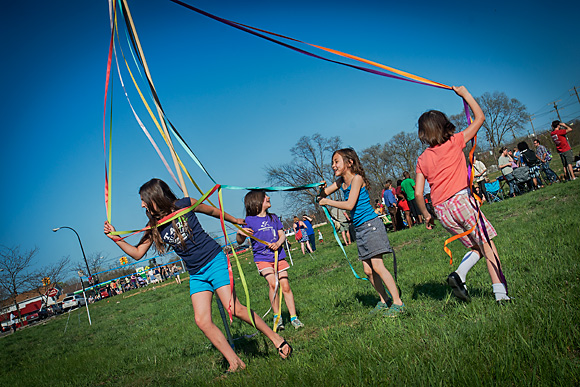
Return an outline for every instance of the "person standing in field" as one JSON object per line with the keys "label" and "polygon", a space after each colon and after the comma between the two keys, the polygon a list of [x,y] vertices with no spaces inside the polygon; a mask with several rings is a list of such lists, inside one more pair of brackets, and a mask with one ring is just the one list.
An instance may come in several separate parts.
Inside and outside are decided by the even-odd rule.
{"label": "person standing in field", "polygon": [[566,135],[573,130],[572,128],[566,124],[557,120],[552,122],[552,130],[550,134],[555,144],[561,158],[562,163],[564,168],[564,171],[567,176],[568,180],[576,180],[572,165],[574,156],[571,147],[568,142]]}
{"label": "person standing in field", "polygon": [[301,245],[301,250],[304,256],[305,254],[305,245],[307,250],[311,253],[313,253],[313,251],[310,244],[309,239],[307,232],[307,226],[303,221],[299,220],[298,216],[294,216],[293,220],[294,220],[293,228],[295,233],[296,239]]}
{"label": "person standing in field", "polygon": [[351,245],[352,241],[350,234],[349,225],[350,219],[346,211],[337,208],[335,209],[330,209],[330,213],[335,219],[335,228],[337,232],[341,233],[345,246]]}
{"label": "person standing in field", "polygon": [[[423,218],[420,212],[415,199],[415,182],[410,176],[409,171],[403,171],[403,179],[401,183],[401,188],[405,193],[407,200],[408,205],[413,217],[416,219],[417,224],[423,224]],[[411,227],[415,224],[409,224],[409,227]]]}
{"label": "person standing in field", "polygon": [[477,183],[481,194],[486,201],[488,201],[487,192],[485,187],[485,183],[487,175],[487,169],[485,165],[481,160],[477,159],[475,155],[473,157],[474,162],[473,165],[473,171],[475,180]]}
{"label": "person standing in field", "polygon": [[514,197],[519,190],[517,187],[514,175],[513,174],[513,169],[511,161],[512,161],[508,154],[508,150],[505,146],[500,148],[500,155],[498,159],[498,165],[504,177],[508,184],[509,188],[509,196]]}
{"label": "person standing in field", "polygon": [[[251,238],[253,256],[260,275],[264,277],[269,286],[269,297],[274,315],[274,326],[276,331],[284,329],[281,313],[279,295],[276,290],[280,285],[290,316],[290,322],[295,329],[303,328],[303,324],[297,317],[293,293],[290,287],[288,273],[290,266],[286,260],[286,254],[283,246],[286,239],[282,223],[276,215],[268,212],[271,207],[270,198],[264,191],[249,191],[244,200],[246,215],[245,221],[246,226],[236,234],[236,242],[243,244],[248,234],[268,243],[267,245]],[[277,275],[275,271],[275,256],[278,252]]]}
{"label": "person standing in field", "polygon": [[388,211],[391,216],[393,228],[393,231],[395,232],[399,229],[397,218],[397,213],[398,209],[397,205],[397,201],[394,194],[392,190],[392,180],[390,179],[385,182],[383,194],[383,199],[385,207]]}
{"label": "person standing in field", "polygon": [[553,170],[550,167],[549,163],[552,159],[552,155],[545,146],[540,143],[539,139],[534,139],[533,143],[536,148],[536,157],[540,160],[541,164],[541,168],[544,172],[546,176],[547,181],[551,183],[555,183],[559,181],[557,176]]}
{"label": "person standing in field", "polygon": [[[394,279],[383,263],[383,254],[393,253],[384,225],[375,213],[371,205],[367,188],[368,182],[364,170],[356,153],[353,149],[341,149],[334,152],[332,159],[332,167],[337,178],[329,187],[323,186],[319,203],[321,206],[328,205],[339,209],[351,211],[359,257],[363,264],[364,271],[372,285],[380,296],[380,300],[373,311],[379,312],[388,317],[395,317],[404,312],[405,307],[401,299]],[[326,197],[340,188],[346,201],[335,201]],[[389,299],[385,290],[385,284],[392,297],[392,304],[388,308],[387,303]]]}
{"label": "person standing in field", "polygon": [[304,214],[303,217],[303,221],[307,228],[307,233],[310,244],[313,252],[316,251],[316,246],[315,235],[312,223],[313,219],[306,214]]}
{"label": "person standing in field", "polygon": [[447,281],[455,296],[464,301],[471,301],[465,285],[467,272],[479,261],[481,256],[485,256],[496,301],[501,303],[509,300],[496,247],[492,239],[498,234],[483,214],[469,190],[469,183],[466,162],[463,150],[468,142],[476,136],[485,119],[483,111],[465,87],[453,87],[454,91],[466,101],[474,114],[474,121],[463,131],[455,134],[455,127],[443,112],[433,110],[426,112],[418,120],[418,135],[421,141],[429,146],[418,158],[416,173],[416,187],[415,191],[421,211],[427,220],[426,227],[430,230],[434,224],[433,219],[426,209],[422,198],[425,180],[429,182],[431,189],[431,195],[437,216],[444,228],[454,235],[465,233],[474,228],[472,232],[460,238],[461,242],[471,250],[463,258],[457,270],[448,275]]}
{"label": "person standing in field", "polygon": [[[104,226],[104,233],[127,254],[137,260],[141,259],[152,245],[161,255],[172,249],[183,261],[190,274],[190,293],[196,324],[211,342],[222,354],[229,363],[228,371],[232,372],[246,368],[245,364],[234,351],[219,328],[212,322],[211,303],[215,291],[223,304],[236,317],[249,324],[255,323],[255,327],[260,331],[274,344],[280,356],[285,359],[291,355],[292,348],[283,337],[273,331],[260,317],[240,303],[230,282],[227,258],[218,244],[203,229],[195,213],[201,213],[220,219],[220,210],[202,203],[193,210],[163,224],[161,220],[182,209],[194,205],[196,200],[186,197],[179,200],[165,182],[154,178],[140,187],[141,206],[146,209],[149,228],[135,247],[119,237],[111,234],[116,229],[106,220]],[[230,223],[244,225],[244,220],[236,218],[224,212],[224,219]]]}

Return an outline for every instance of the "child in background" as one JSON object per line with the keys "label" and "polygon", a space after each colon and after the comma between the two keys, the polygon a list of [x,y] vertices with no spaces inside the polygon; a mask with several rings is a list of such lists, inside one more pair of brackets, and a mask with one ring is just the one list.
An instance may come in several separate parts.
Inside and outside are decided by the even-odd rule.
{"label": "child in background", "polygon": [[[301,250],[304,256],[305,252],[305,246],[310,253],[313,253],[313,250],[310,244],[309,238],[307,232],[307,226],[303,221],[299,220],[298,216],[294,216],[293,220],[294,220],[293,228],[295,233],[297,242],[301,243]],[[298,238],[298,233],[300,230],[300,238]]]}
{"label": "child in background", "polygon": [[[212,322],[211,305],[214,291],[225,307],[231,309],[233,315],[249,324],[252,323],[246,307],[239,302],[230,284],[227,259],[220,246],[204,231],[194,212],[202,213],[220,219],[220,210],[202,203],[193,210],[163,225],[158,225],[161,219],[180,209],[194,205],[196,200],[186,197],[179,200],[165,182],[159,179],[152,179],[140,188],[141,205],[146,211],[150,227],[135,247],[119,237],[111,234],[116,229],[106,220],[104,226],[104,233],[112,240],[127,254],[137,260],[141,259],[153,244],[160,255],[172,249],[184,262],[190,274],[190,292],[196,323],[209,340],[223,355],[229,364],[228,373],[243,369],[247,366],[234,351],[219,328]],[[283,337],[272,331],[266,323],[251,310],[256,328],[260,331],[275,345],[280,356],[285,359],[292,353],[292,348]],[[224,218],[229,222],[242,225],[245,221],[225,213]]]}
{"label": "child in background", "polygon": [[[351,149],[341,149],[334,152],[332,159],[332,167],[337,178],[330,186],[323,189],[321,195],[320,205],[327,205],[344,210],[350,210],[355,229],[359,258],[363,263],[364,271],[372,285],[380,296],[380,300],[373,312],[382,312],[384,316],[395,317],[404,311],[404,305],[400,297],[395,281],[384,265],[382,257],[384,253],[392,253],[392,251],[386,231],[381,221],[375,213],[371,205],[367,189],[368,183],[364,170],[355,151]],[[341,188],[346,201],[339,201],[331,200],[325,197]],[[393,298],[391,306],[387,307],[388,298],[384,286],[385,284]]]}
{"label": "child in background", "polygon": [[246,240],[246,234],[251,235],[268,243],[267,245],[253,239],[251,241],[254,259],[260,274],[265,278],[269,285],[269,296],[274,314],[274,323],[277,330],[283,330],[284,326],[279,308],[279,295],[276,291],[275,258],[275,252],[278,251],[278,274],[279,282],[290,316],[291,323],[297,330],[305,325],[297,318],[293,294],[289,284],[289,280],[287,271],[289,267],[283,245],[286,238],[281,220],[274,214],[269,214],[268,210],[271,206],[270,199],[264,191],[250,191],[245,197],[244,201],[246,212],[245,222],[247,226],[243,228],[244,233],[238,229],[236,240],[240,244]]}
{"label": "child in background", "polygon": [[404,217],[403,226],[405,226],[406,221],[406,226],[410,228],[412,226],[412,222],[410,208],[407,201],[406,196],[401,186],[402,180],[397,180],[397,186],[394,193],[397,198],[398,202],[398,207],[403,213]]}
{"label": "child in background", "polygon": [[319,243],[323,243],[324,242],[323,239],[323,235],[321,231],[319,229],[318,232]]}
{"label": "child in background", "polygon": [[499,302],[510,301],[505,285],[502,281],[501,265],[495,244],[491,239],[497,235],[495,230],[482,213],[478,222],[478,205],[470,194],[468,187],[468,172],[463,151],[467,142],[474,138],[485,120],[483,112],[475,100],[465,87],[452,87],[454,91],[468,103],[474,115],[474,120],[463,132],[455,133],[455,127],[442,112],[431,110],[420,116],[418,133],[420,140],[430,146],[418,158],[416,173],[416,186],[415,195],[421,198],[417,202],[426,220],[427,229],[431,229],[434,224],[433,218],[426,209],[423,194],[425,179],[429,182],[431,189],[431,197],[437,216],[444,228],[454,235],[468,231],[475,225],[477,226],[474,231],[460,239],[465,246],[471,249],[463,258],[457,270],[449,275],[447,280],[455,296],[464,301],[470,300],[465,284],[466,274],[478,261],[482,255],[486,257],[486,261],[496,299]]}

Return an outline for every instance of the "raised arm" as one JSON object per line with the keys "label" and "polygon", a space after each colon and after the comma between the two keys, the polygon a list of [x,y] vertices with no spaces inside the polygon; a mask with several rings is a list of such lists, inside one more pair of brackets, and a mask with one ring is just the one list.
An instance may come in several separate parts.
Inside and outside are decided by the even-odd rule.
{"label": "raised arm", "polygon": [[147,252],[153,242],[149,239],[146,239],[136,246],[134,246],[126,242],[119,237],[109,234],[115,231],[115,228],[107,221],[105,221],[104,226],[104,234],[112,240],[128,255],[137,260],[141,259]]}
{"label": "raised arm", "polygon": [[466,143],[476,136],[478,131],[481,127],[485,119],[484,113],[474,98],[464,86],[458,86],[460,87],[453,86],[453,90],[461,97],[465,100],[471,109],[474,115],[473,122],[463,131],[464,139]]}
{"label": "raised arm", "polygon": [[[220,219],[220,210],[216,208],[202,203],[197,206],[194,211],[196,212],[205,214]],[[234,217],[228,213],[224,212],[224,219],[229,222],[235,224],[242,225],[246,224],[245,223],[244,219]],[[191,199],[190,198],[192,206],[196,202],[192,199]]]}
{"label": "raised arm", "polygon": [[572,131],[572,128],[563,122],[562,122],[558,125],[565,128],[564,129],[566,130],[566,133],[568,133]]}

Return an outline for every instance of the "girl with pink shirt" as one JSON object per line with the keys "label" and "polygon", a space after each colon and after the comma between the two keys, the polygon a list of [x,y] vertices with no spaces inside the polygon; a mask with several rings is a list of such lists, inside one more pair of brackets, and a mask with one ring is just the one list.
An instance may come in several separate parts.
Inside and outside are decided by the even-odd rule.
{"label": "girl with pink shirt", "polygon": [[423,194],[426,179],[431,187],[431,197],[436,214],[443,227],[453,235],[461,234],[477,226],[471,233],[458,239],[470,250],[463,258],[457,270],[448,276],[447,281],[451,287],[455,296],[464,301],[471,301],[464,283],[467,273],[479,260],[481,256],[485,257],[497,303],[509,301],[497,250],[492,238],[498,234],[480,210],[478,222],[478,204],[470,193],[466,161],[463,152],[467,142],[474,138],[483,124],[485,117],[480,107],[465,87],[452,87],[455,92],[467,102],[474,115],[473,121],[463,132],[455,133],[455,127],[442,112],[433,110],[425,113],[420,117],[418,124],[418,134],[421,141],[430,146],[420,156],[417,161],[415,194],[418,198],[417,203],[426,221],[427,229],[434,227],[434,220],[425,207]]}

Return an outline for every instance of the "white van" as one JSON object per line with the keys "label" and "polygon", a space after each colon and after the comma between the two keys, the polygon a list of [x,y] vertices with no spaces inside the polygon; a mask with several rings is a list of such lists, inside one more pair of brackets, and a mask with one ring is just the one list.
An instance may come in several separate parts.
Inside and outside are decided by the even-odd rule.
{"label": "white van", "polygon": [[62,306],[63,310],[67,310],[76,308],[82,306],[86,304],[84,297],[81,295],[71,295],[73,296],[68,296],[63,299]]}

